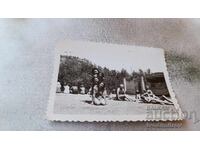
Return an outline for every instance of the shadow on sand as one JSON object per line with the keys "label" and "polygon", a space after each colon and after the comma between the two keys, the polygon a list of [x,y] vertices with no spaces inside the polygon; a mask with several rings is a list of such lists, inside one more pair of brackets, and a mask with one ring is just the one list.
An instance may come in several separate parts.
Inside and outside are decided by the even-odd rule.
{"label": "shadow on sand", "polygon": [[89,104],[92,104],[92,101],[90,100],[83,100],[82,102]]}

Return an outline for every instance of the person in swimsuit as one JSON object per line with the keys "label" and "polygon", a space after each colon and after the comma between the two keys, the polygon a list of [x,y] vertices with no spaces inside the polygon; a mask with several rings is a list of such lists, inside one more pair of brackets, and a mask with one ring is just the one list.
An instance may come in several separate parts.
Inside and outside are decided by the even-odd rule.
{"label": "person in swimsuit", "polygon": [[141,98],[141,96],[139,90],[137,88],[136,93],[135,99],[137,100],[140,100]]}
{"label": "person in swimsuit", "polygon": [[126,92],[123,84],[119,84],[121,85],[117,88],[116,97],[116,99],[122,101],[127,101],[128,99],[126,96]]}

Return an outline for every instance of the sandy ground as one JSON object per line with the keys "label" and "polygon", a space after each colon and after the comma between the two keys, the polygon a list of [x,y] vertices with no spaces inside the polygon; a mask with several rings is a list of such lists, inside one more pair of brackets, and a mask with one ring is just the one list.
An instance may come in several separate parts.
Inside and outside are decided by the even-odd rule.
{"label": "sandy ground", "polygon": [[[200,122],[194,120],[200,120],[200,40],[200,19],[6,19],[1,19],[0,22],[0,109],[0,130],[200,130]],[[100,123],[96,122],[91,123],[69,122],[50,122],[46,120],[46,111],[53,68],[54,48],[57,43],[64,39],[70,39],[121,44],[136,45],[163,48],[167,55],[167,64],[173,88],[182,110],[191,115],[193,113],[194,115],[187,117],[185,121],[178,124],[178,128],[174,122],[171,127],[166,123],[155,122],[150,125],[145,122],[104,122]]]}
{"label": "sandy ground", "polygon": [[165,110],[167,108],[171,110],[175,109],[175,107],[173,106],[165,105],[141,103],[137,102],[129,101],[118,101],[110,99],[107,100],[107,105],[103,106],[98,106],[91,104],[91,98],[89,95],[71,94],[56,93],[55,100],[54,109],[54,113],[57,114],[65,114],[70,115],[68,114],[77,115],[126,115],[146,115],[148,110],[148,108],[154,107],[155,108],[159,108],[163,106],[164,106]]}

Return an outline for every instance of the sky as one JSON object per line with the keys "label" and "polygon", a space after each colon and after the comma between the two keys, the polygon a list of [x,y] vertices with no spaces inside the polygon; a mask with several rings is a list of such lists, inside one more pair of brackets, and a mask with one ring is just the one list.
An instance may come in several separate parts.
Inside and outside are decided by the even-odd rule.
{"label": "sky", "polygon": [[163,53],[162,49],[144,47],[132,46],[121,45],[111,44],[93,43],[91,42],[82,42],[66,41],[68,42],[61,43],[57,48],[60,50],[65,51],[64,55],[76,56],[80,58],[85,58],[92,62],[93,63],[102,67],[106,67],[110,69],[114,69],[119,71],[123,68],[127,70],[130,74],[134,69],[134,71],[138,71],[139,69],[146,70],[149,68],[151,69],[151,72],[159,72],[163,71],[164,67],[163,68],[164,64]]}

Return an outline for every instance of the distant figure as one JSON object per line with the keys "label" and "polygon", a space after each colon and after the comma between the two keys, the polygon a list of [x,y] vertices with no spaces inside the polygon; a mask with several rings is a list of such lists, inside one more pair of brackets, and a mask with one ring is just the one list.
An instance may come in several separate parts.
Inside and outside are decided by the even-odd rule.
{"label": "distant figure", "polygon": [[146,89],[146,91],[145,92],[151,95],[153,95],[153,92],[151,91],[149,86],[147,84]]}
{"label": "distant figure", "polygon": [[72,94],[78,94],[78,87],[76,86],[72,86],[71,88]]}
{"label": "distant figure", "polygon": [[92,95],[92,88],[90,87],[87,94],[90,95]]}
{"label": "distant figure", "polygon": [[121,85],[117,88],[116,97],[117,100],[126,101],[129,99],[127,98],[125,92],[126,94],[125,88],[123,84],[119,84]]}
{"label": "distant figure", "polygon": [[61,87],[60,88],[62,93],[64,93],[65,88],[64,87],[64,82],[59,83],[61,84]]}
{"label": "distant figure", "polygon": [[56,93],[60,93],[61,91],[61,86],[60,82],[57,82]]}
{"label": "distant figure", "polygon": [[70,92],[70,87],[68,85],[64,86],[65,90],[64,88],[64,93],[67,94],[71,93]]}
{"label": "distant figure", "polygon": [[80,94],[85,94],[85,88],[82,84],[80,87]]}
{"label": "distant figure", "polygon": [[136,90],[136,98],[135,96],[136,100],[140,100],[141,98],[141,96],[139,90]]}

